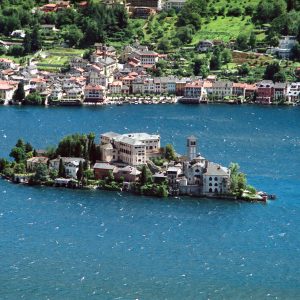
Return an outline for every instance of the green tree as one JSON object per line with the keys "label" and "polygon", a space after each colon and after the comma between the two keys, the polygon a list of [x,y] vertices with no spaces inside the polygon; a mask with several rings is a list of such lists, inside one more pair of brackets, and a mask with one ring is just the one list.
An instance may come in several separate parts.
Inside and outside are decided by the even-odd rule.
{"label": "green tree", "polygon": [[148,167],[145,164],[142,168],[141,172],[140,179],[141,186],[143,186],[149,183],[152,183],[153,181],[152,174]]}
{"label": "green tree", "polygon": [[23,41],[23,46],[25,55],[26,54],[31,53],[32,45],[31,33],[30,31],[26,31],[25,33],[25,37]]}
{"label": "green tree", "polygon": [[66,42],[70,47],[77,46],[80,44],[84,36],[82,30],[75,25],[73,24],[74,25],[69,25],[65,27],[62,33],[62,36]]}
{"label": "green tree", "polygon": [[35,26],[32,31],[31,36],[31,51],[35,52],[41,49],[42,47],[42,38],[40,33],[39,28],[38,26]]}
{"label": "green tree", "polygon": [[25,164],[23,163],[16,163],[14,166],[14,173],[17,174],[24,174],[26,171]]}
{"label": "green tree", "polygon": [[47,165],[43,164],[38,164],[35,170],[35,176],[34,174],[33,179],[34,183],[38,183],[45,182],[49,179],[49,171]]}
{"label": "green tree", "polygon": [[66,177],[66,173],[64,165],[62,159],[60,159],[59,164],[58,176],[64,178]]}
{"label": "green tree", "polygon": [[247,63],[243,63],[242,65],[238,67],[238,74],[242,76],[248,75],[250,71],[250,68],[248,64]]}
{"label": "green tree", "polygon": [[257,42],[256,38],[256,34],[252,31],[249,38],[249,47],[250,45],[251,49],[254,49],[256,46],[256,42]]}
{"label": "green tree", "polygon": [[0,158],[0,174],[5,168],[10,166],[10,162],[6,159],[2,158]]}
{"label": "green tree", "polygon": [[276,62],[273,62],[267,65],[264,75],[264,79],[267,80],[274,80],[274,75],[279,72],[280,72],[280,67],[279,63],[275,61]]}
{"label": "green tree", "polygon": [[77,179],[78,181],[82,181],[83,175],[84,169],[83,171],[83,166],[82,161],[80,161],[77,173],[76,176],[77,174]]}
{"label": "green tree", "polygon": [[14,158],[15,162],[18,163],[24,162],[26,159],[26,153],[24,148],[18,147],[14,147],[11,151],[9,156],[13,158]]}
{"label": "green tree", "polygon": [[246,33],[242,32],[238,35],[238,36],[236,40],[236,45],[239,50],[246,50],[248,47],[248,35]]}
{"label": "green tree", "polygon": [[285,72],[281,70],[281,71],[278,72],[274,74],[273,79],[274,82],[286,82],[287,80]]}
{"label": "green tree", "polygon": [[18,84],[18,86],[16,90],[13,95],[13,100],[16,101],[23,101],[23,100],[25,97],[24,84],[21,80]]}
{"label": "green tree", "polygon": [[168,161],[175,160],[176,160],[176,156],[175,151],[173,145],[169,144],[167,144],[165,148],[165,157]]}
{"label": "green tree", "polygon": [[225,48],[222,52],[221,54],[222,60],[225,63],[223,64],[227,64],[231,62],[232,60],[232,54],[230,50],[230,49]]}
{"label": "green tree", "polygon": [[43,103],[43,102],[42,98],[40,94],[36,92],[32,92],[34,93],[31,93],[26,96],[24,101],[23,104],[34,105],[42,105]]}

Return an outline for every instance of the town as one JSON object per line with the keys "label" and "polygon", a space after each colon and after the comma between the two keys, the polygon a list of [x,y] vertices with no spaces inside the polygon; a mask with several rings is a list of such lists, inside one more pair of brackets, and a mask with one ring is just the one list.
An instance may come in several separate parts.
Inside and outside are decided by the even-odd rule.
{"label": "town", "polygon": [[[36,150],[29,144],[20,139],[9,155],[15,159],[12,163],[5,159],[0,159],[0,171],[3,177],[17,183],[75,188],[86,188],[133,192],[137,194],[162,197],[173,196],[186,196],[249,200],[250,201],[266,201],[267,195],[262,192],[257,192],[255,188],[247,184],[245,175],[239,171],[239,166],[233,163],[228,167],[209,161],[198,152],[198,139],[194,136],[188,137],[186,143],[186,155],[177,154],[171,144],[161,147],[160,134],[132,133],[121,134],[113,132],[101,133],[99,144],[95,144],[95,134],[67,136],[61,141],[56,149],[51,151],[41,150]],[[67,153],[73,154],[77,156],[61,156]]]}
{"label": "town", "polygon": [[19,66],[9,59],[0,58],[1,79],[0,84],[0,104],[21,104],[68,105],[79,105],[86,104],[95,105],[133,103],[140,104],[174,103],[178,101],[182,103],[207,103],[211,102],[234,103],[241,103],[248,102],[262,104],[276,104],[280,103],[294,105],[298,104],[300,99],[300,83],[274,82],[270,80],[263,80],[255,84],[233,82],[226,80],[218,80],[217,75],[209,75],[205,78],[197,77],[191,77],[181,78],[174,76],[156,77],[149,75],[148,70],[154,68],[157,62],[167,59],[167,55],[160,54],[138,43],[125,47],[119,58],[114,47],[98,43],[91,54],[89,60],[81,57],[72,57],[70,61],[70,69],[64,73],[53,73],[45,71],[39,71],[36,65]]}

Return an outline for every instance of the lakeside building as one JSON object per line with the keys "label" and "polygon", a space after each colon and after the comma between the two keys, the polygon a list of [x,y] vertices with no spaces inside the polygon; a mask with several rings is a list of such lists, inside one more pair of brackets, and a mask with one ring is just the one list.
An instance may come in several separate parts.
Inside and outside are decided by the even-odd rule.
{"label": "lakeside building", "polygon": [[121,162],[130,165],[135,166],[144,165],[150,158],[154,158],[160,156],[160,135],[152,135],[145,133],[138,133],[120,134],[112,132],[108,132],[101,135],[100,143],[101,155],[101,160],[105,162]]}
{"label": "lakeside building", "polygon": [[[187,138],[187,151],[185,156],[180,156],[177,163],[171,161],[162,167],[156,167],[159,171],[153,175],[154,182],[159,183],[167,181],[169,189],[169,194],[174,195],[211,196],[220,195],[226,195],[230,193],[230,169],[213,162],[209,161],[198,153],[197,137],[191,136]],[[137,168],[143,165],[153,165],[150,158],[162,156],[161,152],[157,150],[160,146],[160,141],[159,136],[144,133],[126,134],[121,135],[113,132],[109,132],[101,135],[101,158],[102,162],[98,162],[93,166],[95,178],[103,180],[112,174],[115,179],[123,179],[128,182],[137,182],[141,173]]]}
{"label": "lakeside building", "polygon": [[34,64],[22,67],[5,58],[0,59],[0,98],[5,104],[9,103],[19,82],[23,81],[26,94],[36,92],[42,95],[46,105],[82,105],[82,103],[103,103],[117,98],[121,99],[129,95],[160,95],[165,96],[172,95],[176,102],[176,95],[181,103],[198,103],[212,101],[235,101],[244,102],[245,100],[254,101],[259,104],[266,104],[281,103],[296,104],[300,102],[298,90],[298,83],[280,83],[264,80],[255,84],[250,84],[218,80],[216,75],[210,75],[205,79],[198,77],[187,77],[181,78],[174,76],[163,76],[157,77],[151,76],[147,70],[155,68],[157,62],[168,57],[164,54],[160,54],[137,42],[131,45],[126,46],[118,57],[115,48],[101,44],[95,44],[95,49],[90,58],[72,57],[70,63],[70,70],[66,73],[53,73],[39,70]]}
{"label": "lakeside building", "polygon": [[78,172],[80,162],[84,163],[86,161],[82,158],[70,157],[58,157],[49,161],[49,168],[52,169],[59,171],[59,167],[60,161],[61,160],[65,169],[65,170],[67,177],[77,178],[77,170]]}

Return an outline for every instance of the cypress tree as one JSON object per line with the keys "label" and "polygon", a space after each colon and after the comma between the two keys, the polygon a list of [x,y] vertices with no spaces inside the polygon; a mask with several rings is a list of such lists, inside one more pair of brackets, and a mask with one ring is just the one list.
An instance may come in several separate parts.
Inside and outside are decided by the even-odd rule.
{"label": "cypress tree", "polygon": [[20,81],[16,90],[13,95],[13,100],[16,101],[21,101],[25,98],[24,83],[21,81]]}
{"label": "cypress tree", "polygon": [[83,171],[84,173],[82,161],[80,161],[78,170],[76,175],[77,175],[78,182],[79,181],[81,181],[83,177]]}
{"label": "cypress tree", "polygon": [[64,177],[62,178],[66,177],[66,174],[64,165],[62,159],[60,159],[59,166],[58,176],[60,177]]}

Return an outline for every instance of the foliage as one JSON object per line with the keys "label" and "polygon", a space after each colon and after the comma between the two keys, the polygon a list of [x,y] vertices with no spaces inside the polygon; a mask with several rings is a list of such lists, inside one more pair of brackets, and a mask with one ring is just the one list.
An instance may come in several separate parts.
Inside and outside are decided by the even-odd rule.
{"label": "foliage", "polygon": [[38,164],[35,170],[35,174],[34,175],[32,178],[33,183],[39,183],[46,182],[49,178],[49,171],[47,165],[43,164]]}
{"label": "foliage", "polygon": [[153,179],[152,174],[148,167],[149,166],[144,165],[142,168],[140,178],[140,182],[143,187],[145,185],[153,182]]}
{"label": "foliage", "polygon": [[77,180],[80,181],[82,180],[84,174],[82,173],[84,172],[83,167],[82,161],[80,161],[77,173],[76,176],[77,174]]}
{"label": "foliage", "polygon": [[239,50],[246,50],[248,47],[248,35],[245,33],[241,32],[238,36],[236,40],[236,45]]}
{"label": "foliage", "polygon": [[18,86],[16,90],[13,95],[13,100],[16,101],[22,101],[25,97],[24,84],[21,80],[18,84]]}
{"label": "foliage", "polygon": [[24,102],[23,100],[23,104],[34,105],[42,105],[43,103],[43,102],[42,98],[40,94],[36,92],[32,92],[34,93],[31,93],[26,96]]}
{"label": "foliage", "polygon": [[0,174],[5,168],[10,166],[10,162],[6,159],[2,158],[0,160]]}
{"label": "foliage", "polygon": [[65,178],[66,176],[66,172],[62,159],[60,159],[59,164],[58,176],[62,178]]}
{"label": "foliage", "polygon": [[169,161],[176,160],[177,157],[176,156],[175,151],[173,145],[169,144],[167,144],[165,148],[165,158]]}
{"label": "foliage", "polygon": [[230,171],[231,171],[230,178],[231,185],[230,188],[231,192],[240,192],[243,190],[245,190],[246,186],[247,183],[245,174],[240,172],[240,168],[238,164],[234,163],[231,163],[229,167]]}
{"label": "foliage", "polygon": [[265,80],[270,80],[275,81],[275,75],[276,73],[278,77],[278,74],[281,70],[279,63],[277,61],[271,62],[273,63],[268,64],[265,70],[264,77]]}
{"label": "foliage", "polygon": [[256,9],[253,17],[255,21],[262,23],[267,23],[271,21],[275,18],[285,13],[287,9],[286,1],[282,0],[261,0],[258,5]]}
{"label": "foliage", "polygon": [[69,25],[65,26],[62,32],[62,36],[66,42],[70,47],[77,46],[79,46],[84,36],[82,30],[75,25],[73,24],[74,25]]}
{"label": "foliage", "polygon": [[248,64],[247,63],[243,63],[242,65],[238,67],[238,74],[244,76],[249,74],[250,70],[250,68]]}

